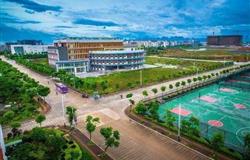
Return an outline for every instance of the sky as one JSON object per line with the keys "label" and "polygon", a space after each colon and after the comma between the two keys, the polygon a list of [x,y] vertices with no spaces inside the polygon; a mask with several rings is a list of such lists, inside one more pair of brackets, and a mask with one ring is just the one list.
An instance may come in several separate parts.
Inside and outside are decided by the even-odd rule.
{"label": "sky", "polygon": [[0,0],[0,42],[12,41],[20,39],[38,39],[43,41],[49,43],[56,39],[64,37],[112,37],[124,39],[147,39],[165,37],[205,38],[208,35],[215,34],[220,35],[239,34],[243,35],[245,39],[250,39],[250,0]]}

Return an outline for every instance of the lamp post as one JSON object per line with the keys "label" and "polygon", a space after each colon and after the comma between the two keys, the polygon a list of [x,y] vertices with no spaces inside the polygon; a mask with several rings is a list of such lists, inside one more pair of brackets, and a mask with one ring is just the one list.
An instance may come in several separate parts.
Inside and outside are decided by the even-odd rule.
{"label": "lamp post", "polygon": [[179,142],[180,142],[180,138],[181,134],[180,136],[181,122],[181,115],[180,114],[181,110],[181,106],[179,103],[178,110],[178,137],[177,137]]}
{"label": "lamp post", "polygon": [[64,101],[64,95],[65,94],[61,93],[61,103],[62,109],[63,119],[64,127],[66,122],[65,114]]}
{"label": "lamp post", "polygon": [[142,87],[142,68],[140,71],[140,84]]}

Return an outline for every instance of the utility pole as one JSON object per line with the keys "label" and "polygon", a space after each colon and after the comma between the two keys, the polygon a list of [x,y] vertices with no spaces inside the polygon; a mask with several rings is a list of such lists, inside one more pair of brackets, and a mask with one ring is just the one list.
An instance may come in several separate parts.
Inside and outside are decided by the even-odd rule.
{"label": "utility pole", "polygon": [[142,68],[140,71],[140,84],[142,87]]}
{"label": "utility pole", "polygon": [[63,114],[62,112],[63,116],[63,120],[64,124],[64,126],[66,122],[64,121],[66,120],[65,115],[64,101],[64,95],[65,94],[61,93],[61,102],[62,110]]}
{"label": "utility pole", "polygon": [[180,143],[180,135],[181,121],[181,114],[180,116],[181,110],[181,106],[179,103],[178,110],[178,140]]}

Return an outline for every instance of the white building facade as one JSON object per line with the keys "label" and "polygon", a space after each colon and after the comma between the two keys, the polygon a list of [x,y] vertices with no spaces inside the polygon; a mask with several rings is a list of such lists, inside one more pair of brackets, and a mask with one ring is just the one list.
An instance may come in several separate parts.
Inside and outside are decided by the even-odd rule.
{"label": "white building facade", "polygon": [[48,49],[49,45],[29,45],[23,44],[25,45],[20,44],[16,44],[14,45],[10,45],[10,49],[12,54],[24,55],[25,54],[36,54],[47,53],[48,51]]}

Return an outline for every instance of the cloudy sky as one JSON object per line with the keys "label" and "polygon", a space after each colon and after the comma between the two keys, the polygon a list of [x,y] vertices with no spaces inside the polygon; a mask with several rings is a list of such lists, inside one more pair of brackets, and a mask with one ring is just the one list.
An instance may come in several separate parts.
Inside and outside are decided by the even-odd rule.
{"label": "cloudy sky", "polygon": [[0,42],[9,41],[19,39],[41,39],[46,42],[50,42],[55,38],[68,36],[75,37],[108,37],[131,38],[146,38],[169,37],[180,36],[184,37],[203,38],[212,33],[219,34],[243,34],[245,38],[250,38],[250,0],[0,0]]}

